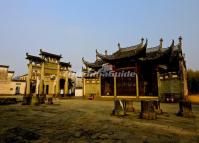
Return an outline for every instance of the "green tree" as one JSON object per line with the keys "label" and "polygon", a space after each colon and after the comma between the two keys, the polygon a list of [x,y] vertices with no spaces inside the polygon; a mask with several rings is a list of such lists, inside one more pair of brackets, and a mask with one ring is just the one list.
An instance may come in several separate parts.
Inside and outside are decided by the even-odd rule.
{"label": "green tree", "polygon": [[187,72],[188,74],[188,83],[189,93],[191,94],[195,94],[199,93],[199,71],[197,70],[195,71],[191,69],[190,68]]}

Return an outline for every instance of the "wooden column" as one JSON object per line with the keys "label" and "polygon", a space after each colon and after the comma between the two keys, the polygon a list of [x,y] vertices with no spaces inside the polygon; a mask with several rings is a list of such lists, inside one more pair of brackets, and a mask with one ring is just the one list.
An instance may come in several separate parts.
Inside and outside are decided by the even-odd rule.
{"label": "wooden column", "polygon": [[38,76],[37,75],[36,82],[36,94],[39,94],[39,88],[40,80]]}
{"label": "wooden column", "polygon": [[136,80],[136,95],[138,99],[139,97],[139,83],[138,74],[136,72],[135,76]]}
{"label": "wooden column", "polygon": [[30,61],[28,65],[28,74],[27,81],[26,94],[29,95],[30,93],[30,86],[32,75],[32,62]]}
{"label": "wooden column", "polygon": [[182,88],[182,94],[183,98],[187,97],[188,96],[188,92],[187,77],[187,72],[185,67],[183,61],[180,61],[180,66],[181,74]]}
{"label": "wooden column", "polygon": [[64,87],[65,85],[64,89],[64,93],[65,95],[68,94],[68,81],[69,71],[66,71],[65,80],[65,82]]}
{"label": "wooden column", "polygon": [[58,61],[57,73],[56,82],[56,94],[59,95],[60,93],[60,65]]}
{"label": "wooden column", "polygon": [[158,94],[159,99],[161,95],[160,94],[160,75],[158,71],[157,72],[157,88],[158,92],[157,90]]}
{"label": "wooden column", "polygon": [[117,82],[116,77],[115,75],[114,78],[114,97],[116,100],[117,96],[117,85],[116,80]]}
{"label": "wooden column", "polygon": [[122,116],[126,115],[125,105],[125,103],[126,105],[125,100],[123,100],[117,99],[117,79],[116,78],[118,77],[114,76],[114,108],[112,112],[112,114],[118,116]]}
{"label": "wooden column", "polygon": [[42,94],[44,94],[44,88],[43,90],[44,86],[43,88],[44,82],[44,70],[45,66],[44,61],[41,66],[41,74],[40,81],[39,92],[40,96]]}

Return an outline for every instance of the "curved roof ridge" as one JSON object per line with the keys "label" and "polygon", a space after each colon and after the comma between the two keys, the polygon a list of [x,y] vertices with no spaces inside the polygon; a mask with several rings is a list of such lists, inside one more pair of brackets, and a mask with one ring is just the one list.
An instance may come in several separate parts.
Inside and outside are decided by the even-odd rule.
{"label": "curved roof ridge", "polygon": [[139,43],[139,44],[131,46],[125,47],[121,47],[119,50],[119,51],[124,52],[128,51],[133,50],[143,45],[143,43]]}
{"label": "curved roof ridge", "polygon": [[26,54],[26,59],[33,60],[43,61],[43,59],[41,57],[28,54],[27,52]]}
{"label": "curved roof ridge", "polygon": [[141,43],[137,45],[132,47],[131,45],[131,47],[127,49],[127,48],[121,50],[120,46],[119,45],[119,50],[118,50],[112,54],[111,55],[107,55],[101,54],[96,50],[96,55],[103,60],[110,60],[121,59],[131,57],[135,57],[136,55],[140,55],[141,53],[145,53],[146,51],[146,49],[148,42],[147,38],[144,44],[142,39],[142,42]]}
{"label": "curved roof ridge", "polygon": [[[146,53],[155,52],[159,50],[160,49],[160,45],[157,46],[148,48],[146,48]],[[164,48],[163,47],[163,49],[164,49]]]}
{"label": "curved roof ridge", "polygon": [[60,55],[51,53],[44,51],[41,49],[40,50],[40,54],[38,55],[52,56],[50,57],[60,58],[58,59],[62,58],[62,57],[61,53]]}
{"label": "curved roof ridge", "polygon": [[84,61],[84,57],[83,56],[82,61],[86,66],[93,68],[100,68],[102,65],[103,64],[105,63],[101,60],[103,59],[96,59],[94,63],[93,61],[92,63],[85,60]]}

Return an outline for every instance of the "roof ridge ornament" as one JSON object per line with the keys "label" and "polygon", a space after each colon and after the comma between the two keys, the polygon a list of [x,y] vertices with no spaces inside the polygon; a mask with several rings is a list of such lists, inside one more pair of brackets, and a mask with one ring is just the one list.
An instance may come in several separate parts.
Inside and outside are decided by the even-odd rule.
{"label": "roof ridge ornament", "polygon": [[160,41],[159,50],[162,51],[163,45],[163,38],[160,38]]}
{"label": "roof ridge ornament", "polygon": [[107,50],[105,50],[105,55],[107,55]]}
{"label": "roof ridge ornament", "polygon": [[171,46],[174,46],[175,42],[173,38],[172,40],[172,42]]}
{"label": "roof ridge ornament", "polygon": [[143,36],[141,39],[141,43],[143,44],[144,40]]}
{"label": "roof ridge ornament", "polygon": [[82,61],[84,61],[84,57],[82,57]]}
{"label": "roof ridge ornament", "polygon": [[120,43],[118,41],[118,47],[120,51],[121,48]]}
{"label": "roof ridge ornament", "polygon": [[172,39],[172,43],[170,47],[171,47],[173,53],[174,50],[174,47],[175,43],[174,39]]}
{"label": "roof ridge ornament", "polygon": [[179,38],[179,45],[182,46],[182,36],[179,36],[178,40]]}
{"label": "roof ridge ornament", "polygon": [[145,43],[142,47],[148,48],[147,47],[148,43],[148,39],[146,38]]}

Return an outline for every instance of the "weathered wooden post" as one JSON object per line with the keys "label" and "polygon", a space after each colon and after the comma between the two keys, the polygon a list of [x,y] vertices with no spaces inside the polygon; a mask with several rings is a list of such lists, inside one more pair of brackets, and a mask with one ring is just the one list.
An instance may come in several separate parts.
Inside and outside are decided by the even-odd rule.
{"label": "weathered wooden post", "polygon": [[142,101],[141,102],[141,109],[140,118],[151,120],[152,119],[156,119],[157,117],[154,107],[154,101],[151,100],[147,101],[149,100],[144,100]]}
{"label": "weathered wooden post", "polygon": [[133,100],[126,100],[124,104],[125,104],[124,107],[126,112],[134,112],[135,110],[135,108],[133,106]]}
{"label": "weathered wooden post", "polygon": [[161,108],[160,107],[160,100],[155,100],[154,103],[154,108],[156,113],[158,114],[162,114],[163,113]]}
{"label": "weathered wooden post", "polygon": [[[32,60],[30,60],[28,64],[28,75],[26,81],[26,90],[25,88],[26,92],[27,93],[23,96],[23,100],[22,105],[30,105],[31,103],[31,101],[32,97],[30,88],[32,75]],[[28,56],[28,53],[25,54]]]}
{"label": "weathered wooden post", "polygon": [[188,90],[187,73],[186,66],[184,60],[184,56],[182,54],[182,38],[181,35],[179,38],[179,42],[178,47],[180,51],[179,55],[178,55],[180,59],[179,62],[179,67],[181,83],[182,93],[181,99],[183,99],[179,101],[179,110],[177,114],[179,116],[189,117],[193,117],[192,109],[192,105],[191,102],[188,101]]}
{"label": "weathered wooden post", "polygon": [[189,117],[193,117],[192,109],[192,105],[191,102],[183,100],[182,100],[180,101],[179,102],[179,112],[178,110],[177,116]]}
{"label": "weathered wooden post", "polygon": [[116,76],[114,76],[114,108],[112,112],[112,114],[118,116],[122,116],[126,115],[125,109],[125,105],[124,107],[125,104],[125,101],[123,100],[117,99],[117,95],[116,90],[117,92],[116,87]]}
{"label": "weathered wooden post", "polygon": [[114,109],[112,113],[112,114],[118,116],[122,116],[126,115],[126,112],[124,104],[125,106],[125,100],[121,100],[117,99],[115,100],[114,101]]}

